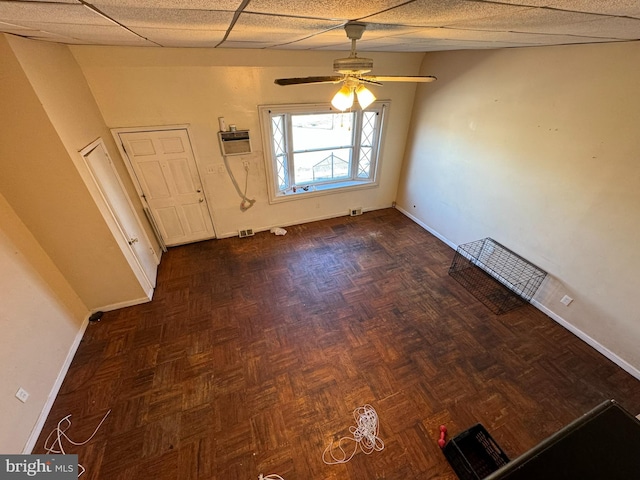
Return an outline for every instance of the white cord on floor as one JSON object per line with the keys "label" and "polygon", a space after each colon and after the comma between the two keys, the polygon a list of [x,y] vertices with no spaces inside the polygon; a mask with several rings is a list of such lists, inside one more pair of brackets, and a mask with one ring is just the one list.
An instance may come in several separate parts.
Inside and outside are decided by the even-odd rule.
{"label": "white cord on floor", "polygon": [[[84,445],[93,439],[111,411],[110,409],[105,415],[89,438],[82,442],[74,442],[66,433],[71,426],[70,414],[59,421],[57,425],[44,442],[44,446],[47,454],[66,454],[62,441],[63,438],[71,444],[76,446],[80,446]],[[78,478],[87,470],[80,464],[78,464],[79,473],[78,474]],[[55,439],[51,445],[49,445],[49,441],[55,433]],[[64,427],[60,426],[64,423]]]}
{"label": "white cord on floor", "polygon": [[[378,436],[379,429],[377,413],[373,407],[369,404],[356,408],[353,413],[356,420],[356,426],[349,427],[349,431],[353,434],[351,437],[346,436],[339,439],[335,447],[333,442],[327,446],[323,453],[322,457],[323,463],[331,465],[345,463],[351,460],[357,451],[359,446],[363,453],[368,455],[376,451],[380,451],[384,449],[384,443]],[[342,441],[355,441],[354,450],[349,456],[342,447]],[[337,455],[335,450],[339,450],[341,453]],[[331,457],[327,460],[327,453]]]}
{"label": "white cord on floor", "polygon": [[258,480],[284,480],[284,478],[276,474],[272,474],[265,476],[264,477],[261,473],[258,478]]}

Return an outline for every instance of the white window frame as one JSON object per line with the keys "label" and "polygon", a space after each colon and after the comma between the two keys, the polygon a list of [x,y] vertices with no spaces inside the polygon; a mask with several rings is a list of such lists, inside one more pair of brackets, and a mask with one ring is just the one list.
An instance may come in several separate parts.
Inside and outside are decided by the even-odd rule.
{"label": "white window frame", "polygon": [[353,110],[356,114],[354,128],[358,132],[354,135],[353,150],[352,178],[311,184],[305,189],[306,185],[296,185],[295,190],[291,184],[288,190],[279,190],[276,157],[274,146],[272,118],[281,115],[285,115],[285,148],[288,159],[293,157],[290,116],[295,114],[330,113],[343,113],[328,103],[269,105],[258,106],[261,125],[265,166],[267,174],[269,199],[270,203],[275,203],[320,195],[342,193],[346,191],[379,186],[380,154],[388,110],[390,105],[390,101],[376,101],[364,111],[367,112],[376,111],[378,115],[377,125],[371,147],[370,174],[368,178],[358,178],[358,171],[361,125],[362,117],[361,110]]}

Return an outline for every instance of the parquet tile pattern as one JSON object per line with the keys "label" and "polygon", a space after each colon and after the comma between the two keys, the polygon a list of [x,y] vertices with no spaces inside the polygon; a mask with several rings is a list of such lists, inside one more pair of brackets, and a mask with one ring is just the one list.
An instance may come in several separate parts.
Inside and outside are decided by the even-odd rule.
{"label": "parquet tile pattern", "polygon": [[[84,447],[67,449],[87,468],[86,479],[123,480],[257,479],[259,474],[278,473],[287,480],[332,479],[456,479],[437,445],[438,427],[444,422],[453,435],[481,421],[510,457],[517,456],[605,399],[614,398],[634,414],[640,412],[640,383],[530,305],[496,317],[446,273],[455,252],[393,208],[291,227],[285,237],[263,232],[254,237],[216,240],[174,248],[163,256],[155,296],[151,303],[106,313],[100,322],[89,325],[35,450],[41,452],[44,439],[60,418],[72,413],[71,439],[86,439],[109,408],[112,412],[95,438]],[[378,412],[385,449],[369,456],[359,453],[346,465],[327,466],[320,460],[324,447],[354,425],[352,410],[369,402]]]}

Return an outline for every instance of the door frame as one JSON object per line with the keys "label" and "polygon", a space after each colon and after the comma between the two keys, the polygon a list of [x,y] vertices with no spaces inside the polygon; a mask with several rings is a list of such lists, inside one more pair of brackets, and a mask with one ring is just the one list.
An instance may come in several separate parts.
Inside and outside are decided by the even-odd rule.
{"label": "door frame", "polygon": [[203,177],[200,167],[200,162],[194,145],[192,140],[193,136],[191,132],[189,124],[180,124],[176,125],[169,125],[114,128],[110,129],[112,135],[139,197],[149,216],[159,243],[164,246],[164,240],[156,226],[157,224],[151,209],[146,200],[145,195],[137,176],[134,170],[131,158],[127,154],[122,141],[120,137],[120,133],[152,132],[161,131],[182,130],[186,131],[192,153],[194,158],[196,170],[202,186],[206,201],[207,212],[212,226],[214,238],[218,238],[213,213],[210,207],[210,198],[206,184],[207,183],[202,181]]}
{"label": "door frame", "polygon": [[161,262],[159,258],[135,209],[109,154],[103,139],[100,137],[79,151],[84,167],[80,173],[89,191],[129,265],[149,300],[152,299],[155,286],[144,270],[127,237],[116,215],[113,211],[93,171],[88,162],[87,156],[97,148],[101,147],[106,155],[110,160],[111,167],[120,186],[125,194],[130,210],[138,224],[143,238],[140,239],[144,244],[151,251],[157,266]]}

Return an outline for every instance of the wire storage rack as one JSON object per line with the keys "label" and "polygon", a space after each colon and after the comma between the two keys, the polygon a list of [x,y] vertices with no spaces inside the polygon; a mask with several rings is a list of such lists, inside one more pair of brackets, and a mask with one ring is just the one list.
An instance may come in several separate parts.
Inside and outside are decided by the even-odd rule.
{"label": "wire storage rack", "polygon": [[449,270],[449,274],[495,314],[501,314],[519,307],[531,301],[547,274],[546,272],[489,237],[458,246],[457,250]]}

